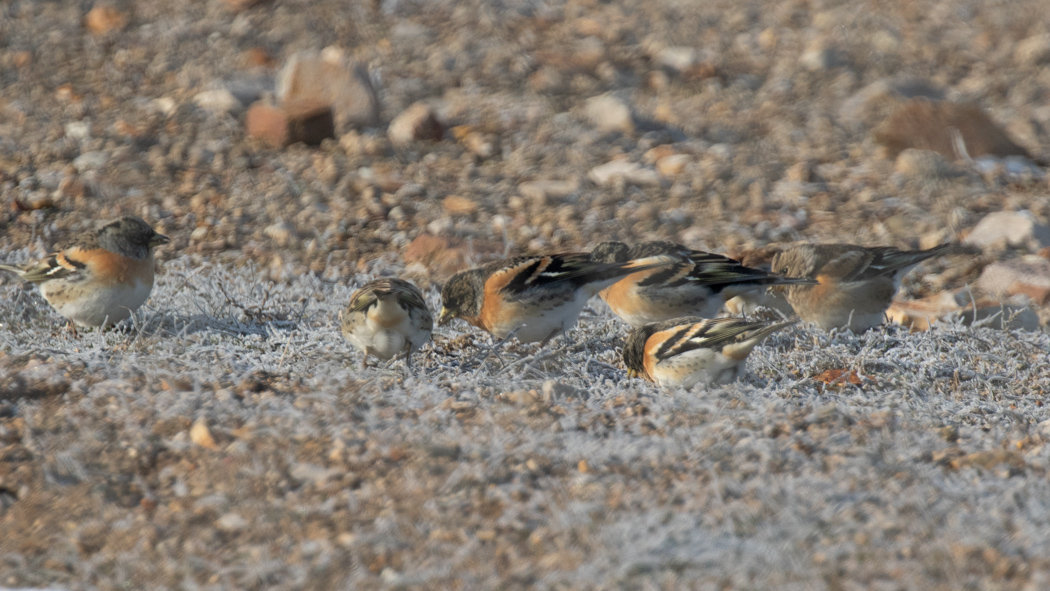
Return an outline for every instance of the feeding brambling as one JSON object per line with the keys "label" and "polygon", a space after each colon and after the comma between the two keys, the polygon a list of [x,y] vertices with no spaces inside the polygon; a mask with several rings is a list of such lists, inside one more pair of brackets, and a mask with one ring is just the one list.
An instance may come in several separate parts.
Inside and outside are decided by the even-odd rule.
{"label": "feeding brambling", "polygon": [[797,244],[774,256],[772,263],[772,271],[816,279],[818,285],[782,287],[789,302],[802,320],[813,323],[825,330],[847,327],[856,332],[861,332],[881,324],[904,275],[922,261],[944,253],[951,245],[945,244],[928,250],[904,251],[891,247],[867,247],[845,244]]}
{"label": "feeding brambling", "polygon": [[655,322],[687,316],[715,317],[726,301],[742,293],[760,290],[772,285],[801,284],[815,284],[813,280],[778,276],[762,270],[746,267],[736,260],[723,256],[690,249],[671,242],[653,241],[631,247],[621,242],[604,242],[595,247],[591,254],[594,260],[602,262],[619,262],[651,256],[667,255],[676,259],[672,265],[633,273],[602,291],[600,295],[619,317],[635,328]]}
{"label": "feeding brambling", "polygon": [[439,323],[444,324],[455,318],[460,318],[504,340],[513,334],[521,343],[542,341],[541,348],[557,335],[568,331],[575,325],[587,301],[600,291],[628,274],[670,264],[669,257],[655,257],[615,263],[603,263],[592,260],[588,252],[538,256],[526,256],[499,261],[458,273],[449,280],[442,290],[442,308]]}
{"label": "feeding brambling", "polygon": [[37,284],[41,295],[58,313],[79,325],[87,327],[99,327],[113,324],[129,317],[150,295],[154,281],[154,248],[169,243],[169,238],[156,232],[150,225],[136,217],[126,216],[106,223],[95,231],[82,234],[74,244],[40,261],[23,266],[0,265],[0,269],[11,271],[27,282]]}
{"label": "feeding brambling", "polygon": [[685,317],[650,324],[632,330],[625,341],[623,356],[630,377],[640,375],[660,386],[689,388],[699,383],[707,385],[722,385],[732,382],[742,375],[746,367],[746,358],[759,343],[772,333],[796,322],[795,320],[773,324],[736,318],[705,319],[698,317]]}
{"label": "feeding brambling", "polygon": [[[774,289],[767,288],[740,293],[726,301],[724,308],[729,315],[738,316],[750,316],[759,308],[766,308],[778,311],[785,316],[793,316],[794,312],[783,293]],[[745,266],[766,271],[771,273],[771,259],[782,250],[782,246],[768,245],[763,247],[741,251],[731,256]]]}
{"label": "feeding brambling", "polygon": [[433,318],[420,290],[413,284],[397,278],[383,278],[369,282],[354,293],[347,307],[341,316],[341,326],[344,337],[364,354],[361,367],[366,367],[368,354],[386,360],[404,352],[406,365],[411,368],[411,353],[430,340],[433,327]]}

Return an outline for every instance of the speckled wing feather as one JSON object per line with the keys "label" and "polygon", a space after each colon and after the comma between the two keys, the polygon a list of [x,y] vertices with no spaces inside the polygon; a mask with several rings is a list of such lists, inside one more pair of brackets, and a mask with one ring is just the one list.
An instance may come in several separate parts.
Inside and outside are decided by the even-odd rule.
{"label": "speckled wing feather", "polygon": [[741,339],[753,331],[771,327],[768,323],[749,321],[736,318],[705,319],[698,317],[675,319],[661,323],[654,327],[653,334],[670,331],[672,334],[664,340],[654,353],[654,357],[660,361],[700,348],[718,349],[725,345]]}
{"label": "speckled wing feather", "polygon": [[[839,278],[843,281],[851,282],[868,280],[886,276],[891,276],[901,270],[943,253],[951,246],[946,244],[924,251],[904,251],[891,247],[857,248],[842,248],[837,252],[833,250],[817,250],[821,257],[830,256],[830,260],[821,267],[817,273]],[[824,245],[832,248],[837,245]]]}
{"label": "speckled wing feather", "polygon": [[647,265],[631,265],[631,263],[602,263],[593,261],[588,253],[563,254],[531,257],[518,257],[494,263],[490,266],[492,273],[489,281],[498,286],[502,293],[515,296],[537,289],[565,284],[570,285],[574,288],[590,283],[614,278],[635,272],[663,265],[670,261],[663,261]]}
{"label": "speckled wing feather", "polygon": [[407,310],[420,310],[426,313],[426,317],[430,317],[430,313],[421,292],[412,284],[404,280],[396,278],[382,278],[369,283],[356,293],[349,303],[347,308],[349,312],[364,312],[377,303],[380,298],[396,294],[399,304]]}
{"label": "speckled wing feather", "polygon": [[6,265],[0,265],[0,269],[8,270],[15,273],[23,280],[32,283],[42,283],[50,280],[67,278],[86,268],[86,264],[62,252],[56,252],[41,260],[21,267]]}

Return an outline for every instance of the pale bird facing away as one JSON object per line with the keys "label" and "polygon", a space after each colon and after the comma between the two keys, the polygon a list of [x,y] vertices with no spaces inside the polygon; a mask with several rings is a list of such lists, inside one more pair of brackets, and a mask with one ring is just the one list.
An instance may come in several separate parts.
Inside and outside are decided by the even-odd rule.
{"label": "pale bird facing away", "polygon": [[677,387],[690,388],[696,385],[724,385],[737,380],[746,370],[746,360],[754,348],[772,333],[798,321],[771,323],[733,318],[706,319],[697,317],[685,317],[647,325],[632,330],[625,341],[623,356],[629,376],[639,375],[663,387]]}
{"label": "pale bird facing away", "polygon": [[411,368],[411,354],[432,338],[433,318],[421,291],[410,282],[396,278],[381,278],[369,282],[354,293],[341,318],[341,326],[344,337],[356,348],[363,353],[362,367],[367,367],[367,357],[372,356],[382,360],[389,360],[398,355],[403,355],[407,366]]}
{"label": "pale bird facing away", "polygon": [[0,265],[0,268],[17,274],[21,279],[37,285],[42,296],[57,312],[77,325],[88,327],[108,326],[126,319],[148,299],[154,283],[154,249],[169,242],[168,238],[158,233],[146,222],[136,217],[126,216],[106,223],[96,230],[82,234],[72,245],[52,254],[40,261],[23,266]]}
{"label": "pale bird facing away", "polygon": [[815,324],[826,331],[835,328],[848,328],[856,332],[862,332],[882,323],[905,274],[921,262],[944,253],[951,247],[947,243],[927,250],[904,251],[891,247],[868,247],[846,244],[797,244],[776,255],[771,263],[773,272],[816,279],[817,285],[781,287],[795,312],[803,321]]}

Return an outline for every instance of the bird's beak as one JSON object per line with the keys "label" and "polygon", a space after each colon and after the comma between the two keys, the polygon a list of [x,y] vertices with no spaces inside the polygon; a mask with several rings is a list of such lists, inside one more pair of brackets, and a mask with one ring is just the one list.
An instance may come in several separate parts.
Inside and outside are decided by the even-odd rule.
{"label": "bird's beak", "polygon": [[438,324],[441,325],[445,325],[449,323],[454,317],[454,313],[443,306],[439,315]]}
{"label": "bird's beak", "polygon": [[628,379],[633,379],[637,377],[638,377],[638,373],[636,370],[632,369],[628,369],[627,371],[627,375]]}
{"label": "bird's beak", "polygon": [[155,233],[152,237],[149,242],[149,247],[156,247],[170,243],[170,238],[164,235],[157,233]]}

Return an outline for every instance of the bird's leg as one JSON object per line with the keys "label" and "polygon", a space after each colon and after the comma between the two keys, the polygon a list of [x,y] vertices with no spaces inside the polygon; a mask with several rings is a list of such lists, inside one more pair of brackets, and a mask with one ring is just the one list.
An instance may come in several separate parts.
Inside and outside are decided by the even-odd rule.
{"label": "bird's leg", "polygon": [[367,370],[368,366],[368,354],[365,352],[362,356],[360,364],[360,372],[361,370],[363,372]]}
{"label": "bird's leg", "polygon": [[564,327],[559,327],[553,331],[541,342],[539,346],[538,351],[546,347],[546,345],[552,341],[556,336],[564,331]]}
{"label": "bird's leg", "polygon": [[486,349],[483,354],[478,357],[479,361],[479,365],[475,372],[476,375],[484,366],[489,357],[495,355],[502,365],[504,363],[502,358],[499,354],[499,349],[517,333],[523,325],[512,330],[504,337]]}
{"label": "bird's leg", "polygon": [[73,338],[79,339],[79,335],[78,330],[74,321],[70,319],[67,322],[67,328],[72,334]]}

